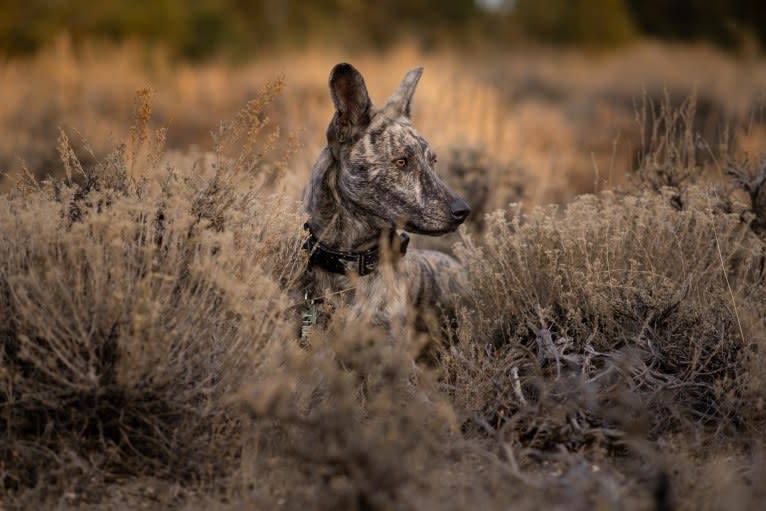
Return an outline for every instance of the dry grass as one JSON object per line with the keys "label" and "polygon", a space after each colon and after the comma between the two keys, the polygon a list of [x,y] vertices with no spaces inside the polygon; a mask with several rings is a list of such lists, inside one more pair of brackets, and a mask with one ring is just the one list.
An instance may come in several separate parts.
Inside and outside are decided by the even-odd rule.
{"label": "dry grass", "polygon": [[[331,106],[327,99],[326,76],[336,62],[350,59],[365,74],[374,101],[381,102],[408,68],[422,63],[427,68],[415,104],[415,120],[421,132],[431,141],[442,160],[451,150],[482,150],[496,168],[522,168],[532,179],[521,198],[530,206],[565,201],[575,195],[626,184],[626,173],[633,168],[635,151],[641,148],[641,133],[635,118],[636,104],[645,92],[658,108],[667,91],[675,110],[695,89],[697,94],[696,126],[716,149],[723,127],[730,123],[736,144],[756,150],[764,144],[763,113],[766,77],[766,62],[757,58],[733,58],[707,48],[671,48],[645,43],[613,53],[593,54],[570,51],[530,51],[479,56],[437,52],[425,54],[404,46],[383,54],[342,55],[330,52],[277,55],[234,67],[221,60],[195,65],[174,62],[161,51],[129,46],[114,48],[95,46],[74,49],[63,39],[56,46],[27,61],[11,61],[0,64],[0,88],[5,92],[0,111],[0,172],[20,168],[19,156],[39,178],[57,171],[57,155],[48,141],[57,136],[58,125],[65,128],[80,159],[94,163],[83,147],[81,132],[99,159],[119,140],[126,138],[133,107],[129,100],[135,91],[151,86],[155,91],[153,119],[155,127],[168,127],[168,147],[186,153],[192,145],[205,152],[211,149],[210,132],[217,119],[230,118],[274,76],[285,75],[287,86],[271,113],[276,126],[299,135],[302,147],[295,153],[285,187],[296,196],[306,179],[310,166],[321,147]],[[505,207],[517,194],[504,183],[506,175],[492,173],[488,210]]]}
{"label": "dry grass", "polygon": [[[289,305],[278,284],[291,281],[299,267],[300,216],[272,209],[283,200],[266,196],[251,167],[240,168],[242,160],[257,165],[248,149],[240,159],[220,158],[210,173],[159,166],[159,147],[144,148],[145,142],[164,138],[147,130],[148,96],[142,91],[138,96],[137,118],[128,145],[120,145],[95,167],[78,162],[62,131],[58,146],[67,176],[64,181],[22,181],[18,190],[2,198],[0,273],[3,411],[2,473],[4,489],[41,488],[51,484],[45,471],[81,467],[102,471],[105,477],[124,473],[190,477],[200,471],[227,471],[224,453],[237,451],[238,418],[231,414],[225,400],[267,356],[270,342],[290,336],[286,315]],[[263,104],[249,105],[235,125],[246,130],[271,97],[269,89],[259,97]]]}
{"label": "dry grass", "polygon": [[[574,72],[594,62],[553,56],[547,65],[519,56],[509,59],[525,69],[527,79],[571,73],[555,100],[519,100],[518,81],[506,87],[489,85],[490,69],[466,73],[459,61],[404,53],[360,60],[374,95],[393,86],[398,59],[424,58],[429,71],[441,79],[424,80],[415,120],[422,132],[441,148],[442,169],[456,186],[488,213],[463,231],[454,250],[474,283],[468,305],[450,341],[438,347],[430,365],[417,364],[406,349],[416,342],[380,343],[382,336],[368,325],[331,324],[309,347],[298,347],[294,288],[304,266],[301,221],[294,198],[330,113],[321,78],[334,56],[303,56],[294,67],[300,71],[274,82],[276,62],[238,69],[210,68],[176,70],[186,78],[176,78],[159,57],[154,75],[162,77],[154,93],[135,75],[137,51],[114,55],[113,75],[125,78],[123,86],[115,84],[92,56],[58,55],[75,68],[71,75],[56,63],[50,68],[75,83],[58,100],[38,82],[31,88],[52,102],[25,109],[3,105],[2,122],[27,112],[28,145],[17,146],[47,164],[6,182],[8,192],[0,196],[0,493],[3,507],[60,509],[753,509],[762,501],[766,431],[766,309],[763,226],[764,161],[753,129],[721,148],[696,136],[700,103],[678,104],[669,93],[663,108],[646,95],[646,144],[590,155],[589,137],[604,138],[596,124],[578,133],[579,122],[634,121],[633,105],[613,117],[596,116],[605,89],[629,95],[631,75],[610,82],[593,69],[624,70],[625,63],[602,55],[607,67],[589,67],[595,74]],[[576,196],[577,192],[604,188],[601,173],[594,186],[593,160],[638,161],[634,190]],[[738,116],[739,100],[729,98],[716,84],[698,86],[698,97],[712,97],[725,115]],[[44,72],[45,54],[33,62],[7,64],[6,82]],[[114,131],[117,141],[89,139],[87,143],[66,124],[62,131],[49,119],[81,119],[86,137]],[[177,150],[196,140],[196,123],[214,132],[210,149]],[[722,69],[744,74],[742,69],[712,53],[696,50]],[[212,110],[233,119],[216,127],[207,121]],[[588,90],[594,111],[576,111]],[[58,178],[40,181],[31,172],[44,168]],[[591,174],[577,186],[580,157]],[[104,116],[100,132],[83,112]],[[305,126],[302,146],[289,133]],[[82,107],[100,96],[105,109]],[[123,115],[135,120],[128,130],[118,124]],[[569,199],[564,206],[542,205],[552,199]],[[668,73],[670,86],[688,82]],[[167,131],[155,128],[177,115]],[[632,50],[634,60],[652,47]]]}

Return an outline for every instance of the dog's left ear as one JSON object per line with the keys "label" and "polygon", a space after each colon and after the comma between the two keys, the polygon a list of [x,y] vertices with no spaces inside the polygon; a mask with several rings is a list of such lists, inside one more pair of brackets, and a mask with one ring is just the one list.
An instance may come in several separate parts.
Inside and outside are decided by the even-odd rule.
{"label": "dog's left ear", "polygon": [[393,93],[387,101],[383,109],[384,112],[391,117],[397,117],[404,116],[409,118],[411,114],[411,108],[412,98],[423,71],[423,67],[418,67],[409,71],[405,76],[397,90]]}

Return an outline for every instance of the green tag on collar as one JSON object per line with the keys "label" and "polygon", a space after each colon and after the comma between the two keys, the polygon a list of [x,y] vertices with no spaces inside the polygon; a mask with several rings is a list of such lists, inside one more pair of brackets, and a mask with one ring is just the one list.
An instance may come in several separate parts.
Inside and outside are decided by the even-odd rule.
{"label": "green tag on collar", "polygon": [[305,341],[311,334],[313,326],[317,324],[318,316],[318,309],[316,304],[312,301],[306,303],[304,307],[301,311],[301,317],[302,321],[301,326],[301,339]]}

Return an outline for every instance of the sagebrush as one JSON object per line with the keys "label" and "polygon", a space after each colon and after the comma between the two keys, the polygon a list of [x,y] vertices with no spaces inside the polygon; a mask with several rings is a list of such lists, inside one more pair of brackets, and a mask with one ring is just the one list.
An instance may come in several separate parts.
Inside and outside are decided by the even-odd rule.
{"label": "sagebrush", "polygon": [[[764,316],[764,242],[760,235],[761,210],[758,165],[738,164],[730,169],[751,193],[743,197],[722,182],[701,181],[582,196],[562,207],[502,208],[464,231],[453,251],[464,263],[474,290],[447,342],[438,339],[427,364],[416,362],[407,346],[428,344],[421,339],[403,339],[401,345],[379,342],[386,335],[369,325],[333,323],[302,348],[297,341],[296,285],[305,265],[299,204],[282,193],[291,143],[280,144],[266,111],[279,89],[277,81],[218,130],[211,153],[186,160],[168,158],[162,147],[164,133],[148,130],[150,92],[140,93],[133,136],[95,164],[77,157],[65,132],[58,141],[62,178],[39,182],[29,175],[0,199],[0,489],[6,507],[245,509],[277,508],[370,509],[563,508],[686,509],[753,508],[762,496],[766,328]],[[489,186],[470,165],[478,156],[458,151],[448,163],[457,186],[481,197]]]}

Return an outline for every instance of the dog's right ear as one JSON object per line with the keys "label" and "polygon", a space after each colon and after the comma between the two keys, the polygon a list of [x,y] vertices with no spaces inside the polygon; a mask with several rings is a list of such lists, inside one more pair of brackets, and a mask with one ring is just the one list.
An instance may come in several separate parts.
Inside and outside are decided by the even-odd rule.
{"label": "dog's right ear", "polygon": [[332,149],[334,145],[354,142],[361,133],[369,124],[371,116],[372,106],[363,77],[354,67],[346,63],[342,63],[335,66],[331,72],[329,82],[330,91],[336,111],[328,129],[328,143]]}

